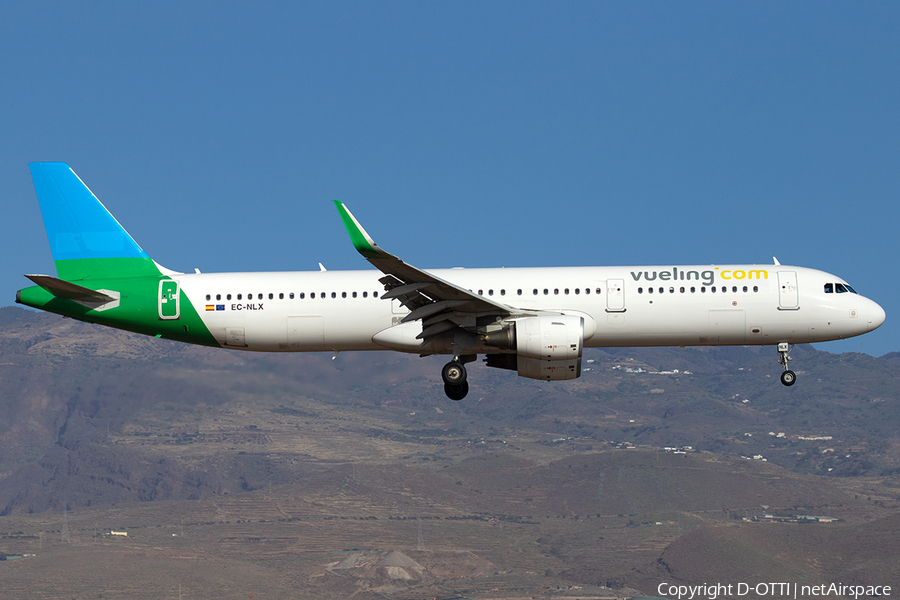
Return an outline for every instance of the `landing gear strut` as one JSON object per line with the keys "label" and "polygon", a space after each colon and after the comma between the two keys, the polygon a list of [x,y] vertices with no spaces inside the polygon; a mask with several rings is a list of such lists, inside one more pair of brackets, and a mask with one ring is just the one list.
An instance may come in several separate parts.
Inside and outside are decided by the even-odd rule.
{"label": "landing gear strut", "polygon": [[786,342],[778,343],[779,363],[783,368],[783,372],[780,377],[782,384],[786,386],[792,386],[796,381],[796,374],[788,368],[788,362],[793,359],[789,355],[791,345]]}
{"label": "landing gear strut", "polygon": [[451,400],[458,401],[462,400],[468,393],[467,373],[462,360],[458,357],[453,357],[455,358],[444,366],[441,373],[444,384],[445,393]]}

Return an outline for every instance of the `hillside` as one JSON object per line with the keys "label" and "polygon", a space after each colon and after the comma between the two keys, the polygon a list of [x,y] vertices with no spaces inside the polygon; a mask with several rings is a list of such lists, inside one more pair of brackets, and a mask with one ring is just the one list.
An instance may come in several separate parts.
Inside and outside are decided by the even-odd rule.
{"label": "hillside", "polygon": [[[0,310],[0,553],[38,555],[0,565],[5,590],[30,590],[30,598],[51,597],[68,580],[87,597],[159,597],[190,589],[193,597],[221,597],[223,590],[255,590],[256,597],[280,597],[288,589],[311,598],[383,593],[396,598],[508,592],[506,597],[561,594],[557,587],[591,589],[596,596],[651,593],[664,578],[685,582],[747,577],[754,572],[803,582],[826,578],[890,585],[900,553],[895,543],[900,490],[897,484],[900,366],[897,356],[835,355],[803,347],[793,353],[799,381],[792,389],[780,386],[774,352],[767,348],[587,350],[584,377],[571,382],[543,383],[473,364],[471,394],[460,404],[445,399],[438,373],[443,361],[386,353],[268,355],[191,347],[12,308]],[[740,519],[763,513],[829,515],[843,521],[827,525],[745,523]],[[127,528],[128,540],[101,536],[101,532]],[[109,581],[125,574],[129,584],[116,592]],[[415,554],[420,526],[428,556]],[[71,540],[61,543],[63,507]],[[664,450],[665,446],[691,446],[684,454]]]}

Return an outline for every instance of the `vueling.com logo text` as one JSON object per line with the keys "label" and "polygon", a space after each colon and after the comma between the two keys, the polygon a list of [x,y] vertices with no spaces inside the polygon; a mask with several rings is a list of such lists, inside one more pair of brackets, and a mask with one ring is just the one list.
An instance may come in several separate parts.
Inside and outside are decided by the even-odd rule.
{"label": "vueling.com logo text", "polygon": [[712,285],[715,280],[716,270],[721,280],[743,280],[747,279],[768,280],[768,274],[767,270],[757,269],[746,270],[742,269],[729,269],[721,270],[717,267],[713,270],[707,270],[701,271],[680,269],[674,266],[671,270],[657,271],[645,271],[631,272],[634,281],[664,281],[688,281],[695,280],[707,285]]}

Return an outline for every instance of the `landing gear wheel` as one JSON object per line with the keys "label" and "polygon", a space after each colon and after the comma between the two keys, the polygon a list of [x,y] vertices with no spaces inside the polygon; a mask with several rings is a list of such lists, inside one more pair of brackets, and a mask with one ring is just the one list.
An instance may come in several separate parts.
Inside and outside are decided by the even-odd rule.
{"label": "landing gear wheel", "polygon": [[444,366],[441,373],[445,386],[458,387],[465,383],[466,383],[467,375],[466,369],[462,363],[456,360],[453,360]]}
{"label": "landing gear wheel", "polygon": [[796,381],[796,375],[793,371],[789,370],[785,370],[780,377],[781,383],[786,386],[792,386]]}
{"label": "landing gear wheel", "polygon": [[777,349],[779,356],[778,360],[783,369],[783,372],[780,377],[781,383],[785,386],[792,386],[796,381],[796,374],[788,368],[788,364],[792,359],[789,355],[791,345],[787,342],[780,342]]}
{"label": "landing gear wheel", "polygon": [[454,386],[447,384],[444,385],[446,395],[453,401],[459,401],[463,399],[467,395],[468,391],[468,383],[464,381],[461,385]]}

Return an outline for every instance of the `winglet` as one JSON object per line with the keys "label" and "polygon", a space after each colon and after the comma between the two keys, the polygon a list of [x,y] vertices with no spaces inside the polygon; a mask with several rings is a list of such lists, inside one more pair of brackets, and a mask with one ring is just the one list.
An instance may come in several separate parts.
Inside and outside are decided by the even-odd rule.
{"label": "winglet", "polygon": [[334,200],[335,205],[350,237],[352,242],[359,253],[367,258],[383,258],[392,256],[379,247],[341,201]]}

